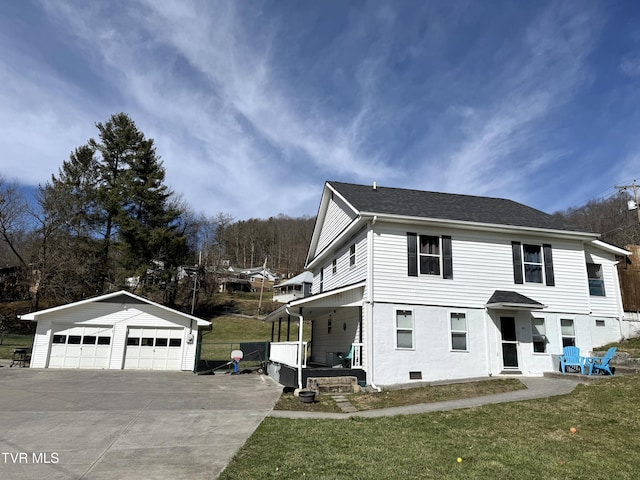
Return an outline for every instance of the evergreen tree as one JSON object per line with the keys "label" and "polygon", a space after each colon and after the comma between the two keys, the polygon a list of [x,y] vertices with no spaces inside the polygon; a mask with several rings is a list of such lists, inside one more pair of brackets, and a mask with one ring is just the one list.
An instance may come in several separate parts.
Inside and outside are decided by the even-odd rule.
{"label": "evergreen tree", "polygon": [[[144,276],[149,269],[160,262],[167,267],[179,266],[186,254],[185,236],[176,227],[181,213],[170,189],[164,184],[165,170],[156,152],[153,140],[145,138],[128,115],[120,113],[111,116],[107,122],[96,124],[99,134],[97,139],[90,139],[87,144],[77,148],[59,170],[58,176],[52,176],[51,182],[41,189],[41,207],[50,218],[58,218],[69,244],[83,247],[82,252],[89,255],[86,261],[92,263],[93,284],[99,293],[122,284],[126,277],[136,275]],[[166,270],[165,285],[172,280],[171,270]]]}

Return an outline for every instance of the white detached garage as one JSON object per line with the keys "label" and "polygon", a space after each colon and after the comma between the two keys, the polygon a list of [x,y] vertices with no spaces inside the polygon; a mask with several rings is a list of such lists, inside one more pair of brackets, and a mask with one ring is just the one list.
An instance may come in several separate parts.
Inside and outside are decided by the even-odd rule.
{"label": "white detached garage", "polygon": [[125,291],[121,291],[20,316],[21,320],[37,321],[30,367],[35,368],[135,369],[164,370],[194,370],[196,360],[198,332],[199,328],[210,327],[210,322],[166,307]]}

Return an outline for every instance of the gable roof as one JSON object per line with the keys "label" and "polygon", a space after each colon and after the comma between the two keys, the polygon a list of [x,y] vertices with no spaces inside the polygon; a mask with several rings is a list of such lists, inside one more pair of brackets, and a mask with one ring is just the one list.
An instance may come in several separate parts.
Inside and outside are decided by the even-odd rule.
{"label": "gable roof", "polygon": [[284,287],[290,285],[301,285],[304,283],[313,283],[313,273],[309,271],[305,271],[279,284],[274,286],[274,288]]}
{"label": "gable roof", "polygon": [[90,303],[111,303],[134,304],[147,304],[197,322],[197,326],[210,326],[210,322],[182,312],[170,308],[148,300],[144,298],[123,290],[114,292],[68,304],[58,306],[18,316],[21,320],[37,321],[39,316]]}
{"label": "gable roof", "polygon": [[591,233],[582,228],[568,224],[560,218],[511,200],[498,198],[444,193],[385,187],[376,187],[331,181],[326,184],[341,196],[358,214],[386,215],[460,221],[465,222],[512,226],[565,231]]}

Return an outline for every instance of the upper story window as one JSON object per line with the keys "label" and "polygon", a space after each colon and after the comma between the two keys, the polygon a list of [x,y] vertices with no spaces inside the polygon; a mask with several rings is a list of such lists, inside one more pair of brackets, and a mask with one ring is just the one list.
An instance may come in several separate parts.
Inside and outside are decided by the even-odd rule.
{"label": "upper story window", "polygon": [[356,263],[356,245],[354,244],[350,246],[349,255],[349,264],[350,266],[354,266]]}
{"label": "upper story window", "polygon": [[452,252],[452,244],[450,236],[419,235],[408,231],[407,236],[408,266],[408,276],[429,275],[440,276],[447,279],[453,279]]}
{"label": "upper story window", "polygon": [[337,272],[337,260],[335,259],[333,259],[332,264],[332,273],[335,275]]}
{"label": "upper story window", "polygon": [[324,268],[322,268],[320,269],[320,273],[319,290],[321,294],[323,292],[324,282]]}
{"label": "upper story window", "polygon": [[531,283],[544,283],[549,286],[555,285],[551,245],[545,244],[541,245],[531,244],[522,244],[519,242],[512,242],[512,250],[514,273],[514,281],[516,284]]}
{"label": "upper story window", "polygon": [[440,275],[440,237],[421,235],[419,237],[419,266],[420,274],[436,275]]}
{"label": "upper story window", "polygon": [[587,268],[589,288],[589,292],[591,296],[605,296],[605,291],[604,282],[602,274],[602,265],[599,264],[587,263]]}

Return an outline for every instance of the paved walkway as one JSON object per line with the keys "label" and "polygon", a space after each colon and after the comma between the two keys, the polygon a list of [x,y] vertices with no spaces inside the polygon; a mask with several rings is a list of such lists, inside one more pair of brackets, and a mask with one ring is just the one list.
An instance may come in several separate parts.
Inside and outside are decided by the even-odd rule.
{"label": "paved walkway", "polygon": [[570,379],[539,377],[520,377],[519,380],[528,388],[521,390],[472,398],[452,400],[441,402],[419,404],[397,407],[345,413],[310,412],[274,410],[268,415],[272,417],[302,419],[316,418],[343,419],[355,416],[362,417],[377,417],[423,413],[475,407],[489,404],[513,402],[568,394],[582,381],[575,379]]}

